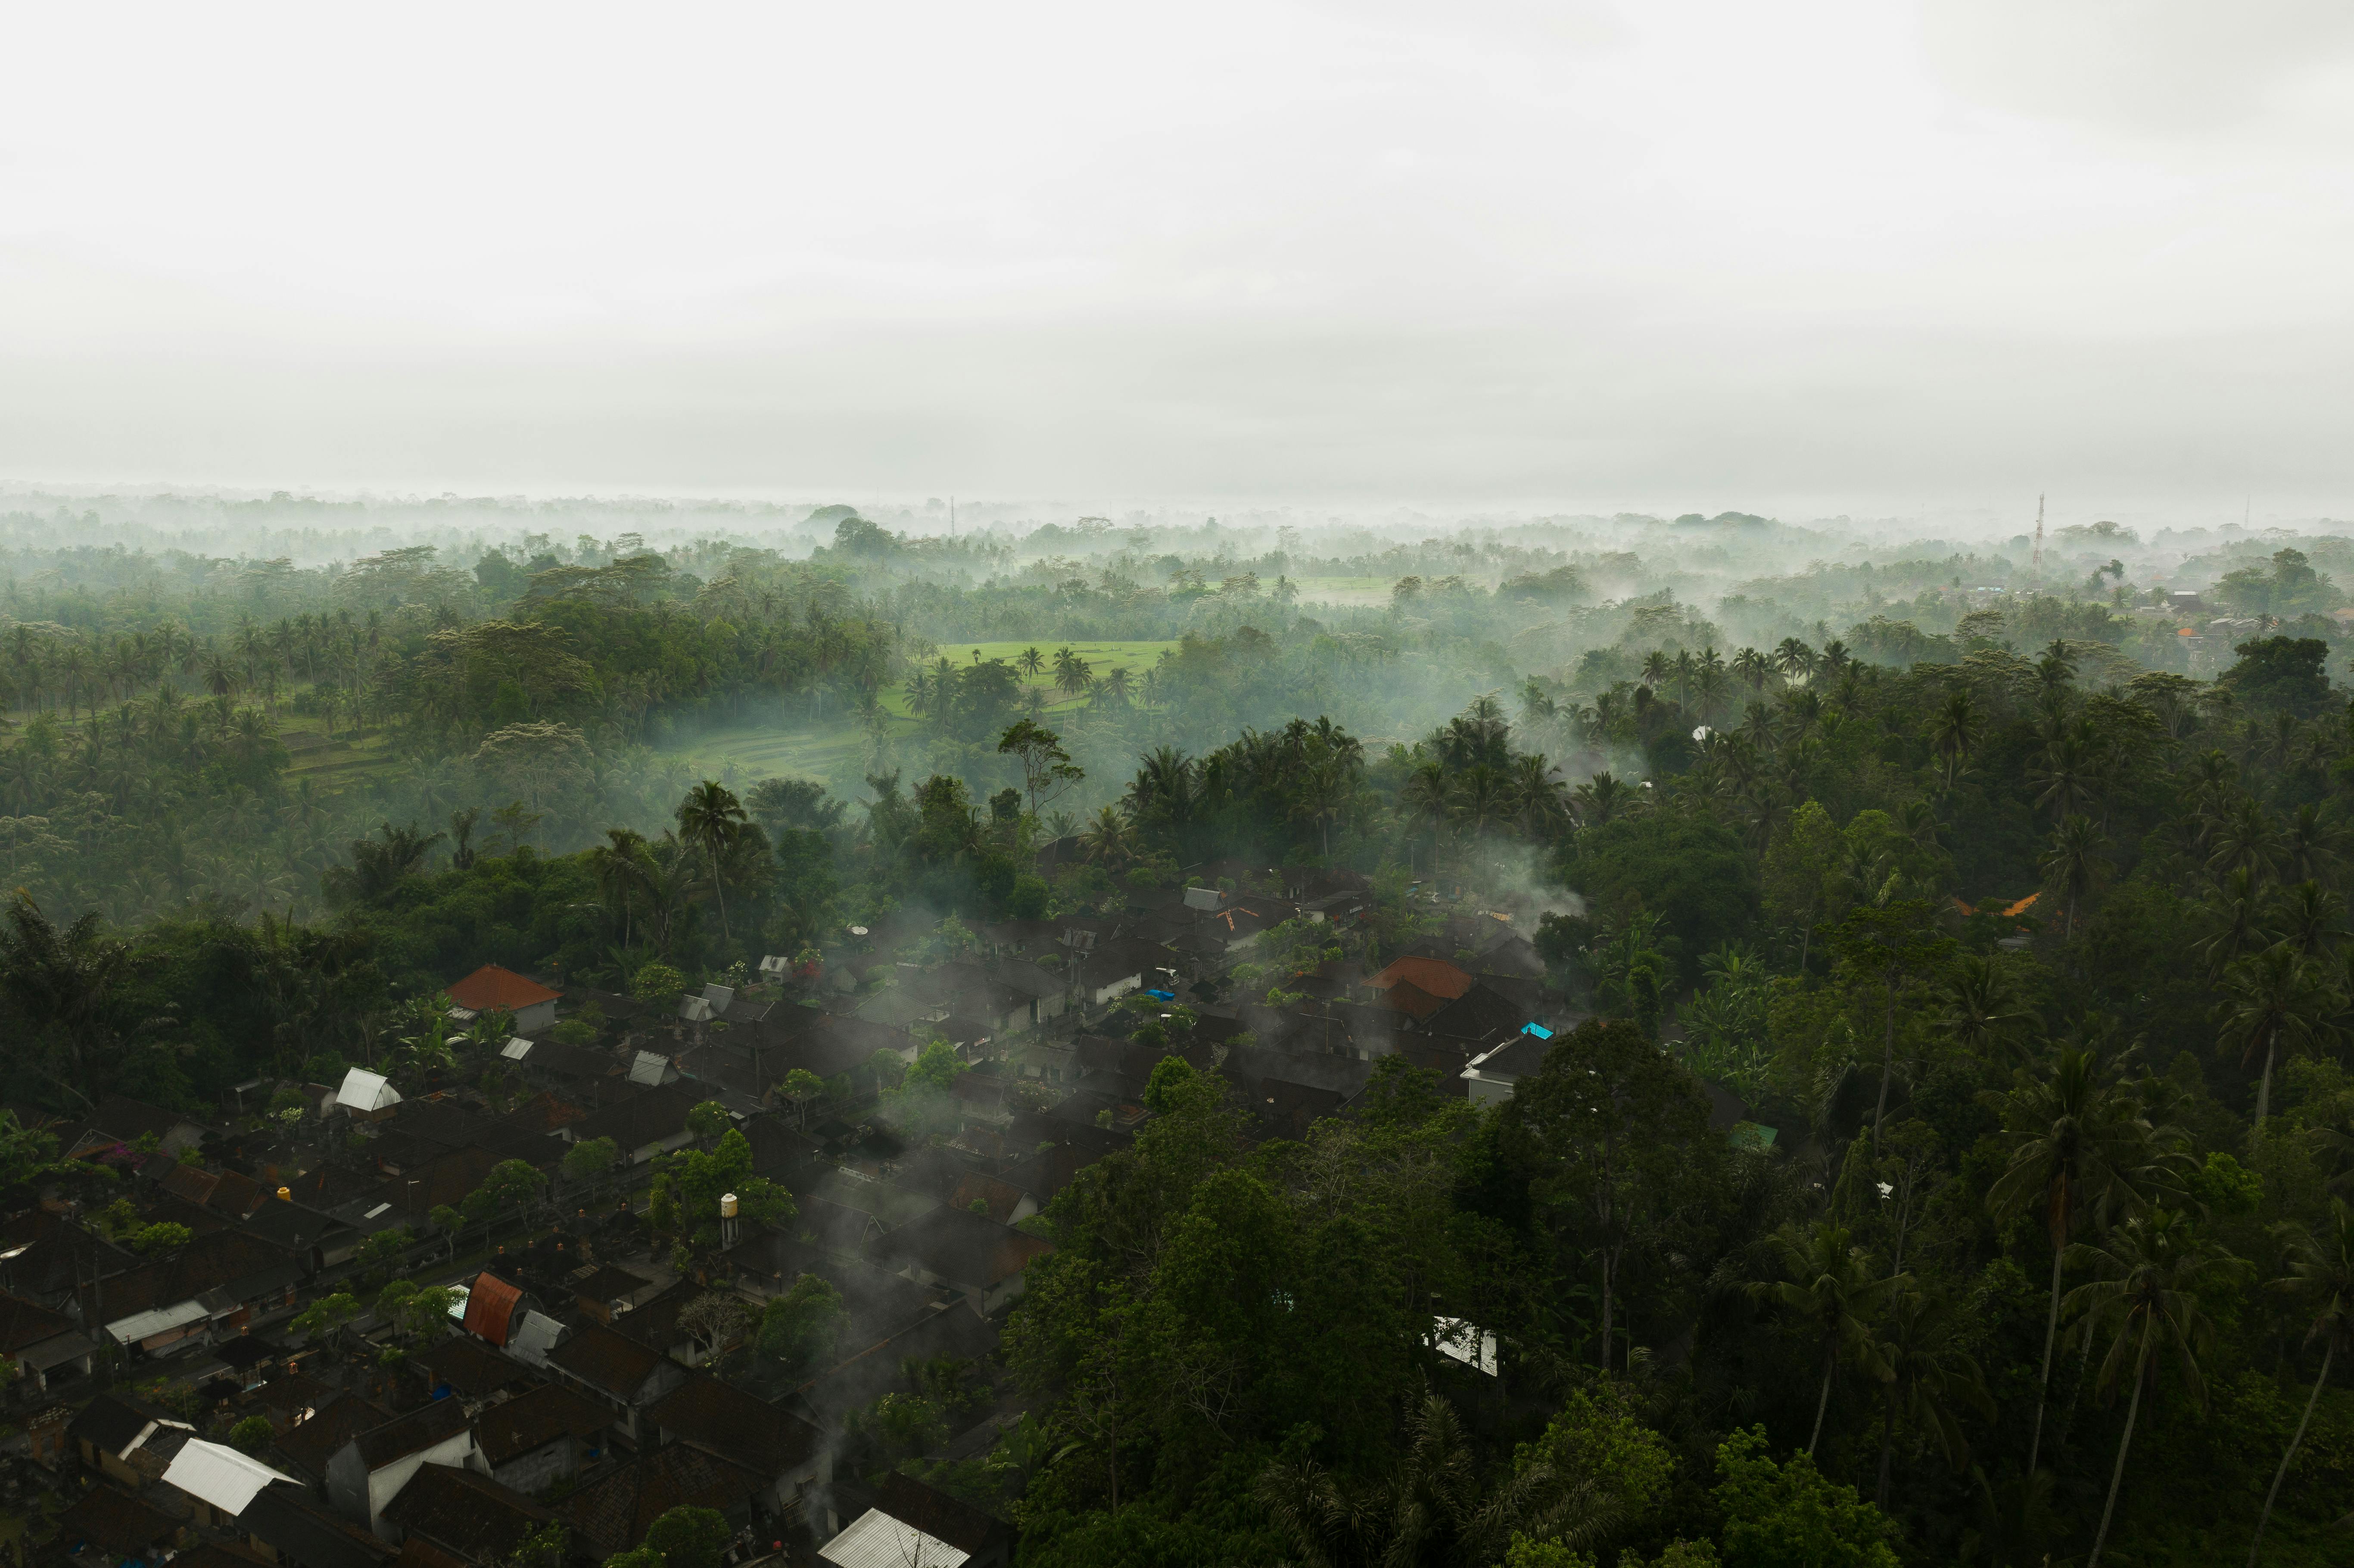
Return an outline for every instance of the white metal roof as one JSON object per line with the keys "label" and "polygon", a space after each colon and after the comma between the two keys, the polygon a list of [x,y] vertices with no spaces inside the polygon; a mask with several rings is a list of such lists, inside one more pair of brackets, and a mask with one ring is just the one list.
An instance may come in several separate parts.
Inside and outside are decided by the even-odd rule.
{"label": "white metal roof", "polygon": [[268,1467],[232,1447],[193,1437],[185,1443],[164,1473],[164,1480],[229,1516],[240,1515],[255,1496],[273,1480],[293,1481],[292,1478]]}
{"label": "white metal roof", "polygon": [[970,1554],[877,1510],[869,1510],[819,1549],[820,1559],[839,1568],[959,1568]]}
{"label": "white metal roof", "polygon": [[670,1065],[669,1058],[662,1054],[647,1051],[640,1051],[636,1054],[628,1076],[629,1082],[647,1086],[660,1086]]}
{"label": "white metal roof", "polygon": [[190,1298],[169,1307],[154,1308],[108,1323],[105,1331],[119,1343],[130,1344],[209,1317],[211,1313],[200,1300]]}
{"label": "white metal roof", "polygon": [[401,1102],[401,1097],[384,1076],[358,1067],[351,1067],[336,1094],[338,1106],[359,1111],[376,1111]]}
{"label": "white metal roof", "polygon": [[534,1042],[529,1039],[518,1036],[510,1038],[501,1051],[501,1055],[505,1059],[521,1061],[533,1050]]}
{"label": "white metal roof", "polygon": [[521,1327],[514,1331],[506,1349],[508,1352],[535,1367],[545,1367],[547,1354],[564,1336],[565,1325],[535,1310],[526,1308]]}
{"label": "white metal roof", "polygon": [[1498,1375],[1497,1336],[1464,1319],[1446,1317],[1433,1319],[1434,1329],[1430,1342],[1439,1352],[1490,1376]]}

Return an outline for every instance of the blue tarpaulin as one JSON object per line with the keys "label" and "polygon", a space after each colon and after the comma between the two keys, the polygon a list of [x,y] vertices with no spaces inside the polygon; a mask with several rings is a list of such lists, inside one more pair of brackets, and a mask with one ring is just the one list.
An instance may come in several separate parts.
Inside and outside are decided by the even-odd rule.
{"label": "blue tarpaulin", "polygon": [[1553,1036],[1553,1031],[1532,1022],[1524,1024],[1522,1033],[1543,1040],[1551,1040]]}
{"label": "blue tarpaulin", "polygon": [[1172,1001],[1176,1000],[1173,992],[1168,991],[1156,989],[1146,989],[1144,994],[1161,1001]]}

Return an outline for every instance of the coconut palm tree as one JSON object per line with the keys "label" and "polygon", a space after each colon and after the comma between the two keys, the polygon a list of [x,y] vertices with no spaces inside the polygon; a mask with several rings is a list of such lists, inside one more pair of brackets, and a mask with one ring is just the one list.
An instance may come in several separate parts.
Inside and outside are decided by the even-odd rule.
{"label": "coconut palm tree", "polygon": [[723,863],[729,849],[748,829],[750,820],[737,796],[715,780],[705,779],[691,789],[675,812],[683,839],[701,850],[706,861],[723,926],[723,937],[730,937],[725,899]]}
{"label": "coconut palm tree", "polygon": [[2110,842],[2086,816],[2071,813],[2057,827],[2039,867],[2051,885],[2064,895],[2065,906],[2064,938],[2073,939],[2073,921],[2082,898],[2097,885],[2109,863],[2105,853]]}
{"label": "coconut palm tree", "polygon": [[2279,847],[2279,835],[2271,819],[2258,801],[2245,797],[2220,819],[2211,835],[2212,850],[2207,864],[2208,873],[2219,882],[2243,869],[2260,880],[2271,874]]}
{"label": "coconut palm tree", "polygon": [[2037,1466],[2048,1399],[2052,1360],[2062,1304],[2062,1272],[2076,1221],[2088,1211],[2097,1221],[2143,1209],[2158,1142],[2136,1099],[2120,1086],[2096,1048],[2061,1047],[2048,1076],[2027,1075],[2007,1095],[1988,1094],[1981,1099],[2001,1114],[2011,1150],[2009,1165],[1988,1192],[1988,1206],[1999,1219],[2041,1211],[2052,1253],[2050,1307],[2028,1473]]}
{"label": "coconut palm tree", "polygon": [[622,946],[625,950],[631,941],[631,920],[641,873],[641,859],[647,842],[642,834],[626,828],[608,828],[606,843],[594,846],[588,852],[590,868],[598,888],[609,909],[618,911],[623,926]]}
{"label": "coconut palm tree", "polygon": [[1082,849],[1088,861],[1116,871],[1134,858],[1134,844],[1129,823],[1116,807],[1108,805],[1098,809],[1082,834]]}
{"label": "coconut palm tree", "polygon": [[1788,637],[1778,644],[1772,657],[1776,667],[1787,679],[1794,681],[1810,678],[1817,664],[1817,655],[1809,646],[1797,637]]}
{"label": "coconut palm tree", "polygon": [[2154,1385],[2162,1359],[2172,1356],[2191,1395],[2203,1406],[2206,1395],[2199,1360],[2213,1343],[2214,1328],[2199,1305],[2199,1295],[2248,1273],[2248,1265],[2198,1235],[2189,1216],[2163,1207],[2126,1222],[2102,1245],[2080,1243],[2068,1248],[2072,1261],[2094,1270],[2101,1277],[2069,1293],[2070,1309],[2085,1315],[2087,1334],[2107,1326],[2113,1334],[2098,1372],[2098,1387],[2112,1393],[2121,1375],[2132,1376],[2132,1394],[2104,1510],[2086,1568],[2099,1568],[2144,1394]]}
{"label": "coconut palm tree", "polygon": [[1045,662],[1044,657],[1035,646],[1027,646],[1016,657],[1014,662],[1025,676],[1035,680]]}
{"label": "coconut palm tree", "polygon": [[1938,982],[1937,1000],[1944,1005],[1940,1023],[1965,1050],[1978,1057],[2009,1056],[2039,1021],[2020,1001],[2005,971],[1993,956],[1966,955],[1956,959]]}
{"label": "coconut palm tree", "polygon": [[2263,1537],[2279,1490],[2294,1459],[2323,1389],[2327,1385],[2337,1349],[2354,1346],[2354,1212],[2343,1200],[2332,1200],[2328,1214],[2310,1228],[2286,1224],[2278,1227],[2287,1255],[2288,1271],[2272,1287],[2300,1298],[2312,1312],[2306,1343],[2317,1339],[2324,1343],[2324,1359],[2312,1390],[2264,1504],[2251,1547],[2249,1568],[2257,1568]]}
{"label": "coconut palm tree", "polygon": [[2301,881],[2332,881],[2344,862],[2348,840],[2347,830],[2318,804],[2309,802],[2299,807],[2281,832],[2275,846],[2278,863],[2285,875]]}
{"label": "coconut palm tree", "polygon": [[1543,827],[1574,820],[1574,798],[1568,785],[1559,775],[1558,769],[1542,754],[1518,756],[1513,763],[1512,786],[1526,836],[1534,841]]}
{"label": "coconut palm tree", "polygon": [[2341,895],[2315,881],[2306,879],[2281,891],[2274,901],[2273,924],[2281,934],[2281,939],[2306,959],[2318,959],[2347,934],[2344,926],[2345,902]]}
{"label": "coconut palm tree", "polygon": [[1600,826],[1626,810],[1636,791],[1606,769],[1595,773],[1585,784],[1577,787],[1575,792],[1580,821],[1587,827]]}
{"label": "coconut palm tree", "polygon": [[1935,714],[1928,721],[1927,735],[1932,749],[1944,765],[1946,788],[1952,789],[1956,775],[1982,737],[1984,724],[1974,695],[1966,686],[1950,691]]}
{"label": "coconut palm tree", "polygon": [[2253,1133],[2261,1138],[2268,1114],[2270,1080],[2282,1044],[2308,1044],[2322,1039],[2338,1002],[2321,979],[2320,966],[2284,941],[2230,964],[2218,985],[2224,997],[2210,1012],[2210,1021],[2220,1025],[2219,1044],[2240,1046],[2244,1066],[2261,1052],[2264,1063],[2260,1075]]}
{"label": "coconut palm tree", "polygon": [[1422,763],[1411,772],[1402,791],[1402,804],[1410,821],[1428,826],[1434,835],[1435,858],[1441,845],[1445,825],[1449,817],[1451,793],[1448,775],[1442,765],[1434,760]]}
{"label": "coconut palm tree", "polygon": [[1954,1413],[1958,1405],[1990,1417],[1994,1410],[1977,1363],[1956,1343],[1958,1322],[1951,1298],[1924,1290],[1907,1288],[1893,1295],[1877,1340],[1878,1360],[1887,1370],[1875,1505],[1886,1508],[1896,1425],[1900,1417],[1926,1429],[1956,1472],[1967,1467],[1970,1449]]}
{"label": "coconut palm tree", "polygon": [[1819,1441],[1830,1390],[1843,1352],[1863,1370],[1883,1379],[1890,1375],[1869,1324],[1893,1295],[1911,1285],[1910,1276],[1881,1277],[1869,1249],[1851,1245],[1848,1229],[1822,1220],[1808,1229],[1787,1224],[1770,1238],[1788,1277],[1785,1280],[1751,1282],[1745,1288],[1752,1299],[1775,1306],[1811,1324],[1820,1335],[1822,1384],[1807,1452],[1812,1457]]}
{"label": "coconut palm tree", "polygon": [[2267,925],[2275,911],[2251,871],[2243,866],[2223,878],[2213,896],[2203,903],[2197,915],[2204,935],[2196,947],[2213,978],[2243,955],[2268,944],[2274,938]]}
{"label": "coconut palm tree", "polygon": [[1763,687],[1773,673],[1773,663],[1770,657],[1753,647],[1743,647],[1731,661],[1731,669],[1736,676],[1750,686],[1754,695],[1762,696]]}

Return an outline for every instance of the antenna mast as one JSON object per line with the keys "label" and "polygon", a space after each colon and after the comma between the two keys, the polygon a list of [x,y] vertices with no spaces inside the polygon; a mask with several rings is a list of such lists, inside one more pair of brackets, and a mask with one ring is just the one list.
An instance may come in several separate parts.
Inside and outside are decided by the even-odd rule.
{"label": "antenna mast", "polygon": [[2044,535],[2044,496],[2039,493],[2038,513],[2031,564],[2031,572],[2038,586],[2041,583],[2041,561]]}

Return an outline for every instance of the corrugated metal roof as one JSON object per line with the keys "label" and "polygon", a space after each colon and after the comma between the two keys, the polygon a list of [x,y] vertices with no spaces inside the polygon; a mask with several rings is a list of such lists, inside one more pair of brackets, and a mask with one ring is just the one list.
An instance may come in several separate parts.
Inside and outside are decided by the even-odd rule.
{"label": "corrugated metal roof", "polygon": [[351,1067],[336,1094],[337,1106],[361,1111],[375,1111],[399,1103],[402,1097],[382,1075],[356,1067]]}
{"label": "corrugated metal roof", "polygon": [[115,1320],[105,1325],[106,1332],[120,1343],[129,1344],[209,1317],[210,1313],[201,1301],[191,1298],[168,1307],[151,1309]]}
{"label": "corrugated metal roof", "polygon": [[466,1331],[493,1345],[504,1345],[510,1335],[514,1312],[522,1297],[519,1288],[484,1271],[473,1280],[462,1324]]}
{"label": "corrugated metal roof", "polygon": [[194,1437],[186,1441],[164,1472],[164,1480],[231,1517],[243,1513],[254,1497],[272,1480],[294,1480],[233,1448]]}
{"label": "corrugated metal roof", "polygon": [[819,1549],[820,1559],[839,1568],[908,1568],[908,1564],[922,1564],[924,1568],[957,1568],[967,1561],[970,1554],[876,1510],[870,1510]]}

